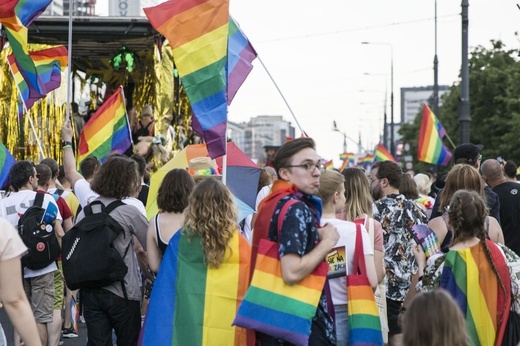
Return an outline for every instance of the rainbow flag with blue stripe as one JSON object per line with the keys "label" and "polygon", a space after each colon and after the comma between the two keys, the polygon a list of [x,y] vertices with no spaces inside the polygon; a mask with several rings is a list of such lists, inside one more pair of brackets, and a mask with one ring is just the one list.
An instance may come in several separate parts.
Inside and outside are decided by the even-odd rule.
{"label": "rainbow flag with blue stripe", "polygon": [[227,93],[228,105],[230,105],[236,93],[251,71],[253,67],[252,62],[258,55],[251,44],[234,19],[230,17],[229,20],[229,31],[228,54],[228,72]]}
{"label": "rainbow flag with blue stripe", "polygon": [[226,250],[224,263],[218,268],[207,267],[199,235],[190,239],[179,230],[171,239],[164,256],[153,288],[145,324],[143,328],[141,345],[230,345],[248,345],[248,333],[245,329],[231,326],[237,310],[245,294],[248,286],[251,249],[247,241],[236,231],[230,241]]}
{"label": "rainbow flag with blue stripe", "polygon": [[[452,250],[447,253],[441,278],[440,287],[448,291],[456,301],[466,319],[466,324],[472,345],[495,345],[498,331],[502,329],[498,322],[498,315],[503,309],[507,309],[507,305],[495,274],[489,261],[486,256],[482,244],[461,250]],[[495,245],[489,241],[488,246],[493,258],[497,258],[504,262],[503,256]],[[505,286],[510,285],[509,274],[506,268],[506,274],[501,276]],[[496,262],[496,267],[500,267]]]}
{"label": "rainbow flag with blue stripe", "polygon": [[193,111],[192,123],[194,131],[203,136],[211,159],[226,154],[227,99],[227,76],[229,25],[229,0],[197,0],[175,1],[171,0],[153,7],[143,9],[151,24],[156,30],[167,38],[171,46],[176,66],[188,97]]}
{"label": "rainbow flag with blue stripe", "polygon": [[[28,53],[35,64],[37,71],[44,85],[44,91],[47,93],[58,88],[61,84],[61,73],[68,65],[67,49],[63,46],[58,46],[38,51],[33,51]],[[28,110],[30,109],[35,102],[42,97],[40,94],[31,93],[31,87],[27,82],[19,66],[16,62],[14,54],[12,54],[7,57],[16,85],[17,84],[22,100]]]}
{"label": "rainbow flag with blue stripe", "polygon": [[96,111],[85,125],[80,135],[78,147],[78,156],[77,160],[78,168],[83,160],[87,157],[92,155],[103,162],[109,154],[113,152],[124,153],[131,145],[131,135],[125,105],[122,86],[120,86],[116,92]]}
{"label": "rainbow flag with blue stripe", "polygon": [[452,154],[447,147],[443,144],[442,139],[446,135],[446,131],[438,119],[425,103],[423,106],[423,114],[419,136],[418,145],[418,160],[423,162],[447,166],[452,157]]}
{"label": "rainbow flag with blue stripe", "polygon": [[16,162],[16,161],[12,154],[8,150],[3,143],[0,142],[0,188],[4,188],[9,182],[9,172],[11,168]]}
{"label": "rainbow flag with blue stripe", "polygon": [[29,89],[32,98],[41,98],[46,94],[45,90],[45,86],[38,73],[35,63],[31,58],[28,51],[28,27],[32,21],[38,17],[45,9],[50,4],[51,0],[3,0],[0,4],[0,23],[5,27],[7,38],[11,47],[20,71],[30,88]]}

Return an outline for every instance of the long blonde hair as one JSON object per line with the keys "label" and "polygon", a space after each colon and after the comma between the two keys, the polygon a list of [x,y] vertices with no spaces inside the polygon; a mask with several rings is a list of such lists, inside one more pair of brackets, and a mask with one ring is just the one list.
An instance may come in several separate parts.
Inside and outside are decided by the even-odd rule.
{"label": "long blonde hair", "polygon": [[322,200],[324,205],[330,202],[335,193],[339,190],[344,181],[342,174],[334,170],[328,170],[320,175],[320,182],[318,195]]}
{"label": "long blonde hair", "polygon": [[361,215],[366,213],[370,218],[372,215],[372,206],[373,200],[370,191],[370,185],[367,177],[362,169],[350,167],[345,169],[344,169],[342,173],[345,179],[344,183],[346,202],[345,204],[346,220],[352,221]]}
{"label": "long blonde hair", "polygon": [[209,267],[218,268],[223,261],[229,242],[237,228],[238,213],[231,194],[225,185],[216,179],[212,178],[206,178],[197,184],[189,198],[188,206],[185,210],[185,217],[183,231],[191,238],[199,234],[201,238],[201,243],[205,256],[206,263]]}

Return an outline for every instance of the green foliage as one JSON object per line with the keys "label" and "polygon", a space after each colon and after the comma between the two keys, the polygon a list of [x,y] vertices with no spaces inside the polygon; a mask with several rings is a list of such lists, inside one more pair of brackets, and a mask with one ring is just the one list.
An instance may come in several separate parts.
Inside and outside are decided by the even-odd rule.
{"label": "green foliage", "polygon": [[[483,159],[500,157],[520,163],[520,63],[518,58],[520,54],[519,49],[507,49],[501,41],[491,41],[491,48],[487,49],[481,46],[476,47],[471,53],[469,61],[470,113],[471,117],[470,132],[470,139],[473,144],[484,144]],[[459,144],[459,132],[458,115],[460,99],[460,80],[451,87],[449,92],[443,95],[443,103],[436,115],[455,144]],[[422,116],[422,111],[412,124],[404,124],[400,131],[404,142],[410,144],[410,150],[409,155],[413,155],[414,161],[414,170],[418,173],[427,169],[432,165],[417,162],[417,144]],[[445,137],[444,144],[453,151],[452,147]],[[446,171],[447,167],[439,167],[440,171]]]}

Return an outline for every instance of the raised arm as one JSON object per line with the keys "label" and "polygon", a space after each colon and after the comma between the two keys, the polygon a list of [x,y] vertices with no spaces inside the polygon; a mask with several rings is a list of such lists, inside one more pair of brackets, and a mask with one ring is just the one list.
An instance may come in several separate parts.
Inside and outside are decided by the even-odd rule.
{"label": "raised arm", "polygon": [[[73,146],[67,145],[63,147],[63,165],[66,178],[71,182],[72,189],[78,180],[83,179],[83,177],[76,169],[76,161],[72,147]],[[69,120],[64,123],[64,124],[61,130],[61,137],[63,142],[72,142],[72,136],[73,131]]]}

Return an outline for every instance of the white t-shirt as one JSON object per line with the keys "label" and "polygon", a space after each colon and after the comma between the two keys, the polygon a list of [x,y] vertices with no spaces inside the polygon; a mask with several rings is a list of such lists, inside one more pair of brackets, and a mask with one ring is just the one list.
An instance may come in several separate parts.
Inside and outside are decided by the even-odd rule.
{"label": "white t-shirt", "polygon": [[88,182],[84,179],[79,179],[75,184],[73,188],[73,190],[82,208],[84,208],[86,205],[94,200],[100,196],[92,190],[90,186],[90,183]]}
{"label": "white t-shirt", "polygon": [[[21,190],[17,192],[13,192],[7,197],[0,201],[1,209],[0,207],[1,216],[6,219],[16,228],[21,215],[23,215],[28,208],[33,205],[36,194],[36,192],[31,190]],[[53,197],[49,194],[45,194],[43,203],[42,204],[42,208],[46,209],[46,215],[53,216],[57,220],[61,222],[63,221],[57,205]],[[29,278],[43,275],[58,269],[54,262],[43,269],[35,270],[24,267],[24,278]]]}
{"label": "white t-shirt", "polygon": [[[336,265],[336,268],[344,268],[345,264],[347,265],[347,270],[348,274],[353,274],[353,269],[354,255],[356,239],[356,225],[352,222],[336,219],[331,219],[321,218],[321,226],[328,222],[329,223],[336,227],[340,237],[337,243],[327,257],[330,267]],[[329,282],[334,306],[347,304],[347,298],[346,273],[342,269],[342,276],[330,279]],[[364,226],[361,226],[364,255],[373,255],[373,251],[368,234]]]}
{"label": "white t-shirt", "polygon": [[0,218],[0,261],[6,261],[20,256],[27,252],[27,248],[21,239],[16,230],[6,219]]}
{"label": "white t-shirt", "polygon": [[145,208],[142,202],[138,199],[134,197],[129,197],[124,199],[121,201],[128,205],[132,205],[135,206],[144,217],[147,218],[147,216]]}

